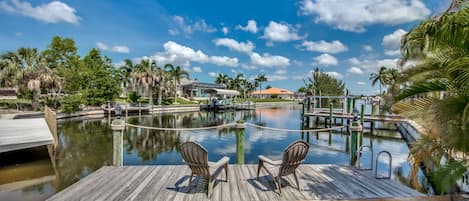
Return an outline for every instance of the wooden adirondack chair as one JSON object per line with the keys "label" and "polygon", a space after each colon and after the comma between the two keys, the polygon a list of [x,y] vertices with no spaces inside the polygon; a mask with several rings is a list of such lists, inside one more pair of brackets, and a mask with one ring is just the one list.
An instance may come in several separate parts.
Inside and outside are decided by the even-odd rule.
{"label": "wooden adirondack chair", "polygon": [[274,161],[262,155],[258,156],[259,161],[257,173],[257,180],[259,180],[259,174],[262,168],[263,168],[274,178],[274,182],[279,191],[279,195],[281,192],[281,177],[293,174],[295,179],[298,190],[301,190],[296,172],[297,167],[303,162],[308,152],[310,146],[306,141],[298,140],[289,145],[284,151],[283,158],[282,160],[278,160]]}
{"label": "wooden adirondack chair", "polygon": [[204,178],[208,181],[208,187],[207,196],[210,197],[213,191],[213,185],[216,178],[219,172],[219,168],[224,168],[226,181],[228,181],[228,165],[229,157],[224,157],[216,162],[212,162],[208,161],[208,153],[206,149],[198,143],[192,142],[186,142],[179,145],[179,149],[182,156],[186,164],[190,167],[191,171],[191,175],[189,181],[188,192],[192,187],[191,183],[194,175]]}

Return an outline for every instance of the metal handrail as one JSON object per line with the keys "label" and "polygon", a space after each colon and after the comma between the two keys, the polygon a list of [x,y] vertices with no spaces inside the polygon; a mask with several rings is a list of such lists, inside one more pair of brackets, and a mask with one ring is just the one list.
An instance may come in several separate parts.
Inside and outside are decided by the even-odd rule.
{"label": "metal handrail", "polygon": [[[358,159],[357,157],[358,169],[363,170],[372,170],[373,166],[373,148],[372,150],[371,146],[367,145],[361,145],[357,152]],[[365,148],[369,148],[367,149],[370,150],[371,154],[370,167],[368,168],[361,168],[361,166],[360,159],[363,153],[364,153],[363,149]]]}
{"label": "metal handrail", "polygon": [[[376,179],[389,179],[391,178],[392,164],[392,156],[390,152],[386,151],[380,151],[377,155],[376,157],[375,166],[374,174]],[[383,153],[388,155],[389,159],[389,163],[388,176],[379,176],[377,171],[378,169],[378,160],[380,155],[383,154]]]}

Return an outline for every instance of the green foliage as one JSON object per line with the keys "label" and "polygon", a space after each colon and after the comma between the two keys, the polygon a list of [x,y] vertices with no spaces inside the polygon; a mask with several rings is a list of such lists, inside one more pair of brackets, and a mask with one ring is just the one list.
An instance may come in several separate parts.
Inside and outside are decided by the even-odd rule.
{"label": "green foliage", "polygon": [[[429,137],[433,143],[424,143],[428,146],[419,146],[419,153],[430,153],[441,149],[443,153],[436,156],[428,154],[428,158],[439,164],[438,156],[444,155],[450,161],[432,173],[432,180],[438,193],[448,193],[465,171],[464,165],[468,160],[464,158],[458,162],[451,160],[457,154],[466,155],[469,151],[469,78],[469,44],[467,38],[469,31],[469,9],[467,1],[459,1],[455,0],[445,12],[421,23],[413,28],[403,37],[401,49],[403,56],[401,62],[402,66],[411,60],[418,60],[418,63],[406,69],[398,75],[395,83],[403,88],[396,93],[398,102],[393,105],[397,108],[406,105],[406,98],[412,98],[419,97],[416,104],[407,104],[407,109],[421,111],[421,117],[431,113],[429,120]],[[445,95],[440,97],[441,93]]]}
{"label": "green foliage", "polygon": [[71,82],[67,82],[68,86],[67,89],[82,94],[84,100],[86,105],[98,106],[114,99],[119,94],[120,90],[118,80],[116,77],[116,73],[109,58],[105,56],[103,57],[98,49],[92,49],[82,60],[81,58],[79,65],[69,70],[65,77],[67,80],[71,80]]}
{"label": "green foliage", "polygon": [[305,86],[301,86],[303,87],[298,88],[297,92],[302,93],[306,93],[307,91],[306,87]]}
{"label": "green foliage", "polygon": [[139,98],[141,97],[136,93],[138,92],[132,92],[128,94],[127,101],[133,103],[137,103]]}
{"label": "green foliage", "polygon": [[306,86],[305,86],[307,94],[311,95],[315,91],[317,96],[318,95],[320,90],[321,94],[322,95],[332,95],[330,96],[339,95],[343,95],[344,93],[345,87],[345,83],[341,80],[335,78],[326,73],[323,72],[316,68],[313,73],[313,76],[304,81]]}
{"label": "green foliage", "polygon": [[76,112],[80,110],[80,105],[84,102],[83,98],[81,94],[72,94],[74,95],[69,95],[64,97],[63,100],[61,107],[61,109],[64,113],[69,114]]}
{"label": "green foliage", "polygon": [[462,162],[454,160],[449,160],[446,164],[440,167],[435,171],[431,174],[431,179],[434,185],[436,193],[438,194],[442,194],[449,193],[454,186],[455,186],[456,182],[460,180],[462,175],[466,172],[467,168]]}

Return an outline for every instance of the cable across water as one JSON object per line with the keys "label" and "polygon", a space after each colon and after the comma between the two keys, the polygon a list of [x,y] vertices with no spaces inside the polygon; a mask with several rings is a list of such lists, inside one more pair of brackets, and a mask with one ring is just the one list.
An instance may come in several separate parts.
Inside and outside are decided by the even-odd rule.
{"label": "cable across water", "polygon": [[126,125],[132,127],[148,129],[155,130],[162,130],[169,131],[167,130],[174,131],[185,131],[200,130],[204,130],[221,128],[230,127],[236,125],[236,123],[232,123],[221,125],[207,127],[189,128],[176,128],[158,127],[154,127],[138,125],[130,124],[126,123]]}
{"label": "cable across water", "polygon": [[306,130],[298,129],[300,130],[290,129],[275,128],[271,127],[261,126],[254,124],[250,123],[246,123],[246,125],[248,125],[254,127],[271,130],[281,131],[290,132],[315,132],[328,131],[337,129],[342,128],[346,127],[344,126],[340,126],[328,128],[316,129],[310,129]]}
{"label": "cable across water", "polygon": [[330,128],[314,129],[308,129],[304,130],[300,129],[301,130],[289,129],[277,128],[262,126],[250,123],[232,123],[221,125],[205,127],[191,128],[177,128],[157,127],[145,126],[126,123],[127,126],[139,128],[155,130],[176,131],[189,131],[202,130],[217,129],[235,126],[236,125],[245,125],[263,129],[280,131],[289,132],[315,132],[328,131],[338,129],[346,127],[344,126],[339,126]]}

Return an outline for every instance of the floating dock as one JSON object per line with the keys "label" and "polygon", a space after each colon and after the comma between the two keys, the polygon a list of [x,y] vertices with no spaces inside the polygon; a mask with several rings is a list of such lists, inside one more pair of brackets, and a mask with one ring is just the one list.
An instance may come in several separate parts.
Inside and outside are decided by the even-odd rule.
{"label": "floating dock", "polygon": [[53,144],[54,140],[53,136],[44,118],[38,118],[34,119],[0,119],[0,153],[17,150],[31,148],[46,145]]}
{"label": "floating dock", "polygon": [[[186,193],[191,169],[184,165],[140,166],[105,166],[69,187],[49,198],[48,201],[63,200],[162,200],[168,201],[175,200],[218,200],[225,201],[236,200],[250,201],[248,200],[265,201],[288,200],[343,200],[362,199],[397,200],[401,199],[410,200],[420,200],[424,194],[418,192],[393,180],[385,179],[375,179],[369,171],[359,170],[353,167],[327,164],[321,165],[300,165],[297,170],[301,191],[297,191],[292,174],[282,178],[282,194],[280,195],[276,192],[272,179],[264,170],[261,171],[260,180],[256,180],[257,165],[229,165],[229,173],[227,183],[223,172],[219,176],[214,186],[214,191],[211,198],[207,198],[205,189],[200,185]],[[202,179],[197,178],[192,182],[199,184],[204,183]]]}

